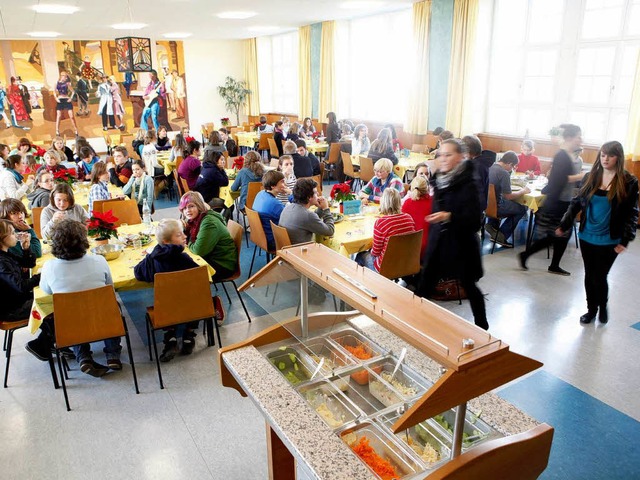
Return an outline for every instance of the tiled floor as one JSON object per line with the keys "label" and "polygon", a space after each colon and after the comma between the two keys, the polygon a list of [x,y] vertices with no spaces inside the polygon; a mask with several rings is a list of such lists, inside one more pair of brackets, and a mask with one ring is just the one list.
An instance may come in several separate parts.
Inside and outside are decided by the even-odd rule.
{"label": "tiled floor", "polygon": [[[138,479],[266,479],[264,422],[250,400],[241,398],[235,391],[220,387],[216,348],[205,348],[202,336],[192,357],[178,357],[162,367],[166,388],[160,391],[154,364],[148,361],[141,328],[130,328],[141,393],[135,396],[128,364],[123,371],[97,380],[80,373],[73,364],[69,392],[73,412],[65,412],[62,392],[53,390],[47,367],[22,349],[31,336],[23,330],[16,334],[8,388],[0,391],[0,479],[36,478],[101,479],[110,477]],[[546,255],[542,252],[530,260],[528,273],[518,270],[514,249],[483,256],[486,273],[479,285],[486,294],[491,333],[509,343],[513,350],[545,362],[543,369],[504,388],[500,394],[534,416],[556,427],[556,435],[549,468],[542,478],[567,479],[628,479],[640,472],[640,457],[636,441],[640,435],[640,400],[637,394],[640,376],[640,343],[637,274],[640,269],[640,243],[633,244],[616,263],[611,273],[610,324],[581,326],[577,319],[584,311],[583,277],[580,253],[571,244],[561,265],[573,274],[567,278],[548,274]],[[229,324],[222,328],[222,343],[227,345],[257,332],[265,325],[259,318],[249,325],[237,300],[232,296],[234,307],[230,312]],[[122,295],[134,323],[139,323],[141,307],[153,300],[149,292]],[[467,303],[448,302],[443,304],[468,320],[472,317]],[[156,215],[174,215],[175,209],[159,210]],[[243,262],[248,266],[251,250],[244,249]],[[251,312],[260,314],[258,305],[247,302]],[[613,465],[628,456],[622,468]]]}

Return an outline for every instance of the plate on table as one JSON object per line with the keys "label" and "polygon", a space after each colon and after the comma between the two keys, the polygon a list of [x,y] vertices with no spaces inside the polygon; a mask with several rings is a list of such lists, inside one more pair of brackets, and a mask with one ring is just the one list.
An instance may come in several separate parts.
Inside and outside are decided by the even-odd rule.
{"label": "plate on table", "polygon": [[334,219],[334,224],[337,223],[338,223],[344,220],[344,214],[340,213],[332,213],[333,221]]}
{"label": "plate on table", "polygon": [[141,240],[141,246],[149,245],[152,241],[150,235],[142,233],[143,234],[125,234],[119,236],[119,240],[127,247],[133,247],[135,240]]}

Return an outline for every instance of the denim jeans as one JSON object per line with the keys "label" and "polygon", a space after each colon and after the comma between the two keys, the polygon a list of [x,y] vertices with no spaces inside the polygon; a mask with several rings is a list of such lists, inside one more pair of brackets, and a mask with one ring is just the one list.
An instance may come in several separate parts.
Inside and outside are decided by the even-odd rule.
{"label": "denim jeans", "polygon": [[[524,216],[528,209],[523,205],[510,200],[505,199],[498,204],[497,212],[500,217],[506,217],[499,227],[500,232],[504,234],[505,239],[509,239],[518,223]],[[494,219],[489,219],[489,224],[498,229],[498,221]]]}
{"label": "denim jeans", "polygon": [[141,118],[140,123],[140,128],[144,130],[148,130],[148,124],[147,122],[150,115],[156,132],[159,128],[158,116],[160,107],[158,102],[156,101],[149,106],[144,108]]}
{"label": "denim jeans", "polygon": [[357,254],[355,260],[358,265],[365,267],[377,272],[377,271],[374,265],[375,257],[371,255],[370,251],[364,251],[366,252],[361,252]]}
{"label": "denim jeans", "polygon": [[[103,352],[105,353],[107,360],[114,359],[119,359],[122,348],[121,345],[121,337],[116,337],[104,340],[104,345]],[[92,360],[92,354],[91,347],[89,343],[73,346],[74,353],[79,364],[84,363],[82,362]]]}

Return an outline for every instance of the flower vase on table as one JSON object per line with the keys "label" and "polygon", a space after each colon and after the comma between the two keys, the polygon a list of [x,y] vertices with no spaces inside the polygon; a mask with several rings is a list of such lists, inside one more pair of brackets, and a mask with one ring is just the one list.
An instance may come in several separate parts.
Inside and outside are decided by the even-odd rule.
{"label": "flower vase on table", "polygon": [[94,237],[96,245],[100,245],[108,243],[109,239],[112,237],[117,237],[117,231],[115,224],[118,220],[118,218],[114,216],[111,210],[104,213],[94,211],[91,216],[88,225],[88,234]]}
{"label": "flower vase on table", "polygon": [[339,203],[339,208],[340,214],[344,212],[343,202],[353,200],[355,199],[355,194],[351,190],[350,182],[334,184],[331,191],[330,196],[333,201]]}

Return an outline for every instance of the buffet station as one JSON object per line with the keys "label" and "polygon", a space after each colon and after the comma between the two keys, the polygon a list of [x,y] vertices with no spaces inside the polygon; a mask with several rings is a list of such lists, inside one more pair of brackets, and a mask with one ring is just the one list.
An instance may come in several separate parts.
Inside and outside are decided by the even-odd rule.
{"label": "buffet station", "polygon": [[535,420],[491,391],[542,366],[539,362],[511,351],[507,344],[469,322],[322,245],[311,243],[280,249],[274,259],[240,287],[268,313],[269,326],[251,339],[220,349],[219,354],[222,384],[251,399],[265,418],[268,450],[269,478],[281,480],[302,477],[322,479],[468,479],[473,478],[536,479],[547,466],[554,429]]}

